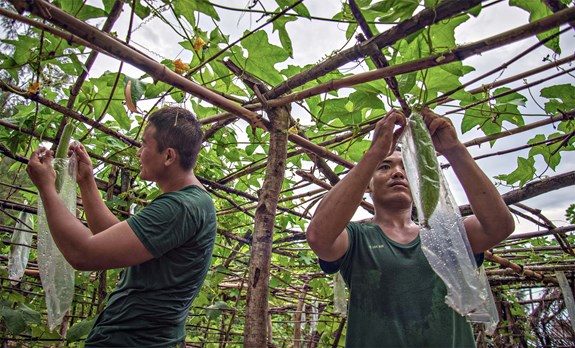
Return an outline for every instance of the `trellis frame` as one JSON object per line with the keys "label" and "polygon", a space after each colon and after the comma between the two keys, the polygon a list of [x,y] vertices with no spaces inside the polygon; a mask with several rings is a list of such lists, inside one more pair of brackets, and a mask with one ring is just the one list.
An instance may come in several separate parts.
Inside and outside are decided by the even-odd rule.
{"label": "trellis frame", "polygon": [[[113,15],[103,30],[91,28],[44,1],[33,1],[11,0],[12,4],[20,11],[29,11],[61,28],[56,29],[36,21],[31,21],[26,17],[2,10],[0,14],[47,30],[68,40],[94,49],[93,54],[101,53],[107,54],[134,65],[154,77],[230,112],[202,120],[205,125],[212,124],[217,129],[234,121],[235,117],[241,117],[253,126],[280,135],[285,134],[287,139],[280,140],[278,152],[271,156],[269,168],[279,169],[276,161],[282,162],[282,156],[288,154],[287,138],[296,146],[292,152],[304,152],[322,169],[322,173],[334,186],[338,177],[323,160],[351,168],[353,163],[335,154],[326,147],[306,139],[302,130],[297,128],[297,134],[288,131],[290,123],[286,121],[276,123],[276,118],[271,116],[268,121],[256,112],[265,104],[270,115],[275,114],[272,110],[319,93],[323,93],[375,79],[392,79],[395,75],[443,64],[510,43],[571,21],[575,21],[575,8],[561,9],[559,1],[544,1],[556,14],[497,37],[461,47],[449,53],[434,56],[396,66],[382,67],[378,69],[289,94],[293,89],[321,76],[353,60],[369,56],[376,57],[382,48],[393,43],[409,34],[474,7],[483,1],[445,1],[433,11],[424,10],[419,14],[387,31],[359,44],[352,49],[344,51],[308,70],[293,77],[264,93],[259,92],[259,102],[240,106],[236,102],[199,85],[175,73],[121,41],[106,34],[113,25],[114,19]],[[253,254],[250,261],[248,282],[242,279],[240,289],[247,283],[249,289],[259,284],[257,274],[263,274],[266,286],[248,292],[248,297],[255,296],[260,298],[252,308],[248,302],[246,324],[249,328],[244,343],[249,346],[272,345],[271,332],[268,328],[268,316],[262,314],[270,311],[261,303],[268,296],[269,272],[271,253],[292,255],[278,247],[273,248],[273,218],[276,209],[296,214],[296,211],[278,206],[279,189],[277,181],[283,171],[273,173],[267,169],[263,188],[259,198],[235,190],[221,183],[202,178],[202,182],[215,194],[221,193],[239,195],[257,203],[257,207],[266,207],[264,214],[259,215],[256,207],[254,237],[249,239],[238,237],[228,231],[220,231],[220,235],[234,238],[238,243],[251,244],[252,250],[267,250],[263,255]],[[2,83],[0,89],[12,93],[17,93],[30,100],[51,108],[65,116],[62,123],[71,118],[121,140],[131,147],[139,147],[138,139],[131,139],[72,109],[72,104],[65,107],[15,86]],[[575,173],[571,172],[530,184],[507,195],[506,200],[508,204],[516,203],[551,190],[575,184]],[[507,268],[504,275],[515,275],[518,281],[529,278],[548,286],[554,283],[553,279],[531,270],[529,262],[519,265],[489,252],[486,258]],[[467,142],[465,146],[471,146],[561,120],[573,119],[575,110],[566,110],[548,121],[543,121]],[[3,209],[35,212],[35,209],[9,200],[1,200],[0,205]],[[116,193],[125,192],[115,180],[98,182],[100,189]],[[13,153],[5,147],[0,147],[0,153],[22,163],[28,162],[25,156]],[[547,226],[548,233],[561,237],[575,228],[569,226],[562,228]],[[33,129],[25,129],[0,119],[4,127],[38,137]],[[353,132],[337,135],[339,141],[353,137]],[[117,1],[113,11],[118,16],[122,6],[121,1]],[[305,237],[300,233],[294,233],[295,241],[303,241]],[[491,271],[493,281],[497,284],[499,272]],[[372,129],[372,124],[366,124],[362,135]],[[122,166],[105,158],[99,158],[102,162]],[[246,209],[238,206],[238,210],[248,214],[253,208]],[[275,180],[275,189],[269,189],[267,184]],[[470,213],[469,207],[461,207],[463,214]],[[232,326],[231,322],[224,336],[228,338]],[[300,313],[303,302],[296,296]],[[83,78],[79,78],[76,83],[77,89],[81,86]],[[1,226],[2,231],[10,231],[10,226]],[[43,138],[56,143],[59,135],[55,138]],[[308,280],[304,279],[302,289],[306,289]],[[572,249],[567,238],[567,248],[562,251]],[[256,227],[266,219],[268,224]],[[240,174],[245,175],[251,173],[247,170]],[[573,58],[567,57],[564,64]],[[310,216],[307,212],[299,216]],[[395,95],[397,91],[391,82]]]}

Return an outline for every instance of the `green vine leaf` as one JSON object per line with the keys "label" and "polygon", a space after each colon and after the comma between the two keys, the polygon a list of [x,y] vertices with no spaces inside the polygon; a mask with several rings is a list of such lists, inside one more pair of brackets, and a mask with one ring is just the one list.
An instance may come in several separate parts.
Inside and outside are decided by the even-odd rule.
{"label": "green vine leaf", "polygon": [[522,187],[528,182],[533,179],[536,172],[534,165],[536,160],[533,158],[528,158],[518,157],[517,161],[518,167],[514,171],[509,174],[502,174],[494,177],[503,181],[510,185],[512,185],[518,182],[520,187]]}
{"label": "green vine leaf", "polygon": [[[540,1],[511,0],[510,0],[509,3],[511,6],[515,6],[520,8],[530,13],[529,20],[531,22],[538,20],[554,13],[546,6],[544,2]],[[559,38],[555,38],[544,44],[554,52],[558,54],[562,53],[559,44]],[[537,34],[538,39],[542,41],[550,36],[559,32],[558,27],[543,33]]]}
{"label": "green vine leaf", "polygon": [[575,108],[575,87],[571,84],[562,84],[548,87],[541,89],[540,94],[543,97],[549,99],[549,102],[545,103],[545,110],[551,114],[555,114],[559,112],[559,110],[563,111],[567,111]]}
{"label": "green vine leaf", "polygon": [[248,52],[247,60],[245,64],[245,70],[272,85],[280,84],[283,80],[283,78],[274,66],[278,63],[285,61],[290,55],[281,47],[269,43],[268,36],[265,31],[259,31],[241,41],[242,45]]}

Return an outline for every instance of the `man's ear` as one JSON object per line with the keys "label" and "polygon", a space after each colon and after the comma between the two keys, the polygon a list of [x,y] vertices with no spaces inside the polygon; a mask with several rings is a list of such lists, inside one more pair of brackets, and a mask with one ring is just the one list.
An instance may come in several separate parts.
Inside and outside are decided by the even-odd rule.
{"label": "man's ear", "polygon": [[177,152],[172,148],[167,148],[166,151],[166,155],[164,164],[167,166],[168,166],[176,162],[177,158]]}

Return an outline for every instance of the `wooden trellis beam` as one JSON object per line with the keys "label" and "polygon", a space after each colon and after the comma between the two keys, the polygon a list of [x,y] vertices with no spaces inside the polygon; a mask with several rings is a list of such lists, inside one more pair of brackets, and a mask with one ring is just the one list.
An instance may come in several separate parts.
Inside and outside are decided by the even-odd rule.
{"label": "wooden trellis beam", "polygon": [[351,48],[341,52],[335,56],[328,59],[303,72],[293,76],[271,90],[266,96],[269,99],[273,99],[294,89],[310,81],[318,78],[352,61],[363,58],[373,52],[378,51],[385,47],[389,46],[401,39],[406,37],[429,25],[436,23],[470,9],[480,4],[484,0],[446,0],[437,5],[436,7],[423,10],[411,18],[400,23],[387,31],[376,36],[369,40]]}
{"label": "wooden trellis beam", "polygon": [[435,67],[447,64],[452,62],[461,61],[472,56],[486,52],[549,30],[570,21],[575,20],[575,7],[571,7],[539,20],[493,36],[477,42],[461,46],[450,51],[431,55],[427,57],[412,61],[366,72],[357,74],[339,79],[335,79],[325,83],[269,101],[270,106],[277,106],[291,103],[317,95],[360,84],[384,78]]}
{"label": "wooden trellis beam", "polygon": [[[561,251],[563,250],[561,246],[539,246],[535,247],[514,248],[496,249],[492,250],[493,255],[494,254],[505,254],[509,253],[510,255],[514,255],[518,253],[527,253],[543,251]],[[575,247],[575,244],[572,244],[571,247]]]}
{"label": "wooden trellis beam", "polygon": [[540,127],[545,125],[567,120],[575,118],[575,109],[572,110],[565,112],[559,114],[554,116],[519,127],[501,132],[489,135],[483,137],[479,137],[472,140],[464,143],[466,147],[478,145],[511,135],[520,133]]}
{"label": "wooden trellis beam", "polygon": [[489,251],[485,251],[485,259],[489,261],[497,263],[504,267],[508,268],[512,270],[512,274],[516,274],[518,275],[525,276],[534,280],[543,282],[548,283],[556,284],[558,283],[555,277],[547,277],[542,274],[533,271],[529,269],[525,269],[524,266],[513,263],[506,259],[502,257],[495,255]]}
{"label": "wooden trellis beam", "polygon": [[[350,9],[359,26],[367,38],[368,39],[373,38],[373,34],[360,9],[355,0],[349,0]],[[396,78],[393,76],[384,78],[388,86],[398,101],[405,115],[409,116],[411,111],[405,100],[403,95],[401,95]],[[383,68],[389,66],[389,64],[386,58],[380,50],[370,53],[370,57],[376,68]],[[358,35],[360,42],[364,42],[366,39]]]}
{"label": "wooden trellis beam", "polygon": [[515,93],[522,90],[527,89],[532,87],[543,83],[550,80],[575,71],[575,67],[563,70],[557,73],[535,81],[528,83],[516,88],[507,90],[507,91],[494,95],[488,97],[460,108],[457,108],[445,113],[445,115],[450,114],[456,113],[473,108],[474,107],[485,103],[490,100],[491,100]]}
{"label": "wooden trellis beam", "polygon": [[[106,34],[43,0],[10,0],[14,7],[21,12],[28,11],[80,37],[97,45],[103,52],[128,63],[146,72],[156,80],[162,81],[199,98],[213,105],[221,108],[244,119],[255,128],[268,129],[268,122],[256,113],[235,103],[208,89],[178,74],[117,39]],[[291,141],[321,157],[329,159],[348,168],[353,167],[352,163],[309,141],[298,135],[290,133],[288,137]]]}
{"label": "wooden trellis beam", "polygon": [[[575,171],[573,171],[531,182],[527,184],[522,188],[508,192],[502,195],[502,197],[507,205],[514,204],[530,198],[565,187],[575,185]],[[463,205],[459,207],[462,216],[472,215],[472,211],[470,205]],[[508,240],[512,237],[511,235]]]}
{"label": "wooden trellis beam", "polygon": [[94,120],[82,114],[65,107],[57,103],[45,98],[38,94],[29,93],[28,91],[0,80],[0,90],[20,95],[20,96],[29,100],[35,101],[60,113],[67,117],[74,119],[78,121],[94,127],[104,133],[114,137],[120,140],[128,145],[140,147],[141,146],[140,142],[134,140],[105,126],[98,123]]}
{"label": "wooden trellis beam", "polygon": [[275,216],[282,184],[285,174],[286,157],[288,140],[287,133],[289,126],[289,112],[286,107],[269,109],[271,125],[270,130],[270,147],[269,152],[270,164],[267,168],[256,210],[249,268],[247,303],[246,326],[244,340],[244,344],[249,347],[265,347],[267,338],[271,338],[272,332],[266,325],[265,319],[268,313],[268,298],[271,256],[272,245]]}
{"label": "wooden trellis beam", "polygon": [[[426,103],[426,105],[430,105],[436,103],[440,104],[452,100],[448,97],[457,91],[462,90],[478,81],[480,81],[489,76],[505,69],[528,54],[532,52],[554,38],[558,38],[560,34],[567,32],[570,29],[565,29],[555,34],[537,42],[537,43],[515,56],[501,65],[469,81],[461,85]],[[497,85],[501,85],[503,80],[501,80],[487,86],[483,86],[479,92],[489,88],[493,88]],[[515,76],[525,75],[522,78],[533,74],[533,72],[526,72]],[[516,79],[510,80],[515,81]],[[544,66],[550,65],[548,64]]]}
{"label": "wooden trellis beam", "polygon": [[546,236],[554,234],[564,233],[568,232],[575,231],[575,225],[568,225],[566,226],[558,227],[554,229],[550,230],[538,231],[521,233],[513,234],[504,241],[519,240],[532,238]]}
{"label": "wooden trellis beam", "polygon": [[162,81],[180,89],[225,110],[229,111],[243,118],[254,127],[268,129],[258,114],[242,107],[180,75],[115,38],[80,20],[57,7],[43,0],[10,0],[13,6],[20,12],[28,11],[77,36],[96,45],[112,55],[148,73],[156,80]]}

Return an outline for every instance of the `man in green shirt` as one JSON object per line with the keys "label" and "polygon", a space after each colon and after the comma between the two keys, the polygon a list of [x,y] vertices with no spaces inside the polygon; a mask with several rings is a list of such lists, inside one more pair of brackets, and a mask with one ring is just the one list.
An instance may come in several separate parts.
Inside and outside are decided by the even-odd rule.
{"label": "man in green shirt", "polygon": [[[326,196],[318,207],[307,229],[307,239],[313,251],[318,255],[322,269],[329,274],[340,271],[350,291],[346,347],[475,347],[471,328],[464,318],[445,304],[446,286],[432,270],[421,249],[419,235],[420,227],[411,219],[412,199],[400,153],[394,149],[406,123],[406,119],[402,112],[393,109],[376,126],[371,146],[360,161]],[[454,127],[448,119],[437,115],[426,108],[421,112],[436,149],[449,161],[467,196],[475,215],[464,220],[464,227],[474,254],[481,258],[483,252],[507,237],[514,229],[513,217],[495,187],[477,165],[463,144],[458,140]],[[370,223],[349,223],[367,190],[371,193],[375,214]]]}
{"label": "man in green shirt", "polygon": [[203,141],[199,122],[189,111],[175,106],[158,110],[152,114],[143,134],[142,145],[137,154],[140,159],[140,179],[155,182],[163,193],[137,214],[124,221],[119,221],[106,206],[98,191],[90,158],[82,145],[71,145],[69,153],[76,152],[78,164],[77,182],[79,186],[89,229],[84,226],[63,204],[55,189],[55,173],[50,164],[54,156],[43,147],[31,155],[27,170],[42,199],[50,231],[56,244],[68,262],[76,269],[92,271],[126,267],[116,288],[109,297],[106,307],[100,315],[86,342],[85,347],[176,347],[184,345],[186,317],[192,302],[198,293],[208,271],[215,238],[216,226],[215,209],[211,198],[192,171]]}

